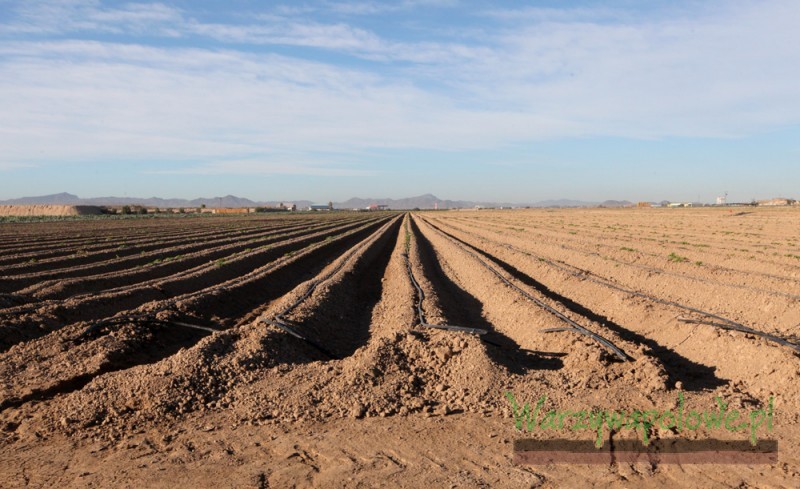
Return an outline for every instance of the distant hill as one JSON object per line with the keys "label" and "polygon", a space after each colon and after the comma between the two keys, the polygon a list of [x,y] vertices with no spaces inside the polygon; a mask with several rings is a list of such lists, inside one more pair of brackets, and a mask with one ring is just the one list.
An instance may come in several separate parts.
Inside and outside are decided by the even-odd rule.
{"label": "distant hill", "polygon": [[564,199],[559,199],[555,200],[546,200],[537,202],[530,205],[530,207],[591,207],[599,204],[595,202],[589,202],[576,200]]}
{"label": "distant hill", "polygon": [[[230,195],[222,197],[188,199],[169,199],[154,197],[147,198],[131,197],[110,197],[81,198],[69,192],[50,195],[14,199],[0,201],[0,205],[84,205],[107,206],[137,205],[161,208],[199,207],[203,205],[210,208],[221,207],[225,208],[265,206],[277,206],[281,201],[255,201]],[[391,209],[441,209],[487,207],[587,207],[601,205],[608,207],[619,207],[633,204],[627,201],[608,201],[601,203],[564,199],[548,200],[524,204],[440,199],[431,193],[418,196],[398,199],[384,198],[359,198],[355,197],[343,202],[334,202],[334,209],[361,209],[374,204],[387,206]],[[326,204],[328,202],[314,202],[307,200],[282,201],[296,204],[299,209],[305,208],[313,203]]]}
{"label": "distant hill", "polygon": [[385,205],[392,209],[434,209],[437,205],[439,209],[487,207],[585,207],[598,205],[598,203],[565,199],[541,201],[528,204],[454,200],[441,199],[431,194],[425,194],[419,196],[400,199],[378,198],[352,198],[343,202],[334,203],[335,207],[341,209],[363,208],[372,204]]}
{"label": "distant hill", "polygon": [[364,208],[372,204],[385,205],[392,209],[412,209],[416,208],[425,209],[433,209],[438,205],[439,209],[455,208],[474,207],[477,203],[469,201],[463,201],[443,200],[431,194],[425,194],[420,196],[399,199],[381,198],[352,198],[346,201],[334,203],[334,207],[342,209]]}
{"label": "distant hill", "polygon": [[42,205],[73,205],[82,203],[80,198],[76,195],[65,193],[56,194],[36,197],[26,197],[4,201],[0,201],[0,204],[9,205],[33,205],[37,204]]}
{"label": "distant hill", "polygon": [[[223,197],[199,198],[191,200],[183,199],[167,199],[155,197],[148,198],[128,197],[113,197],[81,198],[76,195],[65,193],[33,197],[26,197],[1,201],[1,205],[85,205],[108,206],[137,205],[148,207],[168,208],[191,207],[200,207],[205,204],[208,208],[221,207],[243,207],[266,206],[277,206],[280,201],[256,202],[249,199],[228,195]],[[291,202],[297,204],[298,208],[307,207],[312,201],[300,200]]]}
{"label": "distant hill", "polygon": [[597,205],[600,207],[611,207],[615,208],[622,207],[631,207],[635,205],[633,203],[626,200],[621,201],[613,200],[607,200]]}

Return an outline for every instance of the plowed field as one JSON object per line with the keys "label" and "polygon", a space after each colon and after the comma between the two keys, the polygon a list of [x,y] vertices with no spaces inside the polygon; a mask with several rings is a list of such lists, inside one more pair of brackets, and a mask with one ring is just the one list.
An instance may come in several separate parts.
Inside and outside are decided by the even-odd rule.
{"label": "plowed field", "polygon": [[[482,487],[794,487],[800,479],[800,358],[800,214],[796,209],[619,209],[347,213],[0,224],[0,486],[5,487],[178,487],[369,487],[373,486]],[[725,403],[729,411],[773,410],[772,431],[760,426],[756,437],[779,441],[777,465],[578,464],[525,466],[512,463],[512,443],[519,438],[593,440],[596,433],[566,429],[518,431],[508,394],[532,405],[546,394],[545,410],[675,410],[682,396],[687,406],[707,411]],[[649,439],[748,439],[751,433],[704,427],[681,433],[671,427],[651,426]],[[607,428],[604,441],[641,438],[641,431]]]}

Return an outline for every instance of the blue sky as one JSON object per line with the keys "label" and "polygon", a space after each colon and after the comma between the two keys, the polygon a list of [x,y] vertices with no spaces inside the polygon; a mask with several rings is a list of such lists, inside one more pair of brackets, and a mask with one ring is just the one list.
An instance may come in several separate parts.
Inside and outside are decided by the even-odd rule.
{"label": "blue sky", "polygon": [[542,2],[488,2],[449,0],[263,2],[245,1],[108,2],[87,0],[41,1],[0,1],[0,199],[67,191],[82,196],[196,197],[232,194],[257,200],[343,200],[353,196],[398,198],[432,192],[441,198],[528,202],[554,198],[711,201],[726,190],[735,202],[777,196],[800,197],[800,6],[796,1]]}

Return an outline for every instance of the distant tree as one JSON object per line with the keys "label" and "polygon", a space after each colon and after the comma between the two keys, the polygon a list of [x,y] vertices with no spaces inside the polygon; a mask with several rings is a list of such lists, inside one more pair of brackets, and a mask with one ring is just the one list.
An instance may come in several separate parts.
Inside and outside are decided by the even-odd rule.
{"label": "distant tree", "polygon": [[201,204],[201,208],[205,209],[206,208],[206,204]]}
{"label": "distant tree", "polygon": [[328,205],[328,209],[331,210],[333,210],[333,205],[332,201],[329,201]]}
{"label": "distant tree", "polygon": [[121,213],[124,214],[132,214],[132,211],[130,206],[126,205],[121,208]]}
{"label": "distant tree", "polygon": [[143,215],[148,213],[146,208],[145,207],[141,207],[138,209],[138,213]]}

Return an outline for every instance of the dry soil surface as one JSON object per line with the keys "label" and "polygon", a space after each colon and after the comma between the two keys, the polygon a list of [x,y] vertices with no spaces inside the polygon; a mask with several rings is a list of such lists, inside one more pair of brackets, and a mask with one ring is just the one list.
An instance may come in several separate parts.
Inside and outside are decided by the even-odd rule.
{"label": "dry soil surface", "polygon": [[[287,215],[0,225],[0,486],[5,487],[717,487],[797,487],[800,443],[798,347],[800,254],[797,209],[589,209]],[[639,463],[526,465],[513,463],[515,439],[596,440],[597,430],[539,425],[549,411],[716,410],[722,403],[728,411],[772,413],[770,431],[764,422],[752,436],[779,441],[777,464],[663,464]],[[607,444],[626,439],[707,439],[748,440],[751,431],[708,427],[681,431],[672,425],[630,429],[604,425],[600,440]],[[510,394],[520,406],[543,400],[536,427],[517,429]]]}

